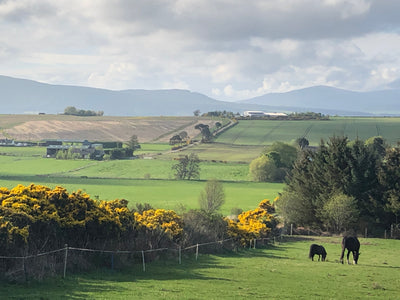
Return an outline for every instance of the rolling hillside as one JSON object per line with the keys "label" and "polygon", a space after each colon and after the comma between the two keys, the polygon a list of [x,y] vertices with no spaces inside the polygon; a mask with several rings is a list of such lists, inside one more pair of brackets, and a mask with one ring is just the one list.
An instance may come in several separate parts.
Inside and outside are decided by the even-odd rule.
{"label": "rolling hillside", "polygon": [[105,116],[99,117],[81,117],[61,115],[0,115],[0,138],[6,138],[23,141],[37,141],[50,139],[73,140],[108,141],[128,141],[132,135],[137,135],[140,142],[168,142],[171,136],[177,134],[182,131],[186,131],[190,137],[194,137],[200,133],[194,128],[196,124],[201,123],[206,124],[212,127],[215,121],[206,118],[184,117],[109,117]]}
{"label": "rolling hillside", "polygon": [[69,106],[74,106],[79,109],[102,111],[109,116],[192,116],[194,111],[198,109],[202,112],[224,110],[236,113],[242,113],[247,110],[262,110],[268,112],[297,112],[312,111],[330,115],[353,116],[386,115],[400,115],[400,89],[360,93],[327,87],[315,87],[284,93],[272,93],[254,98],[236,102],[219,101],[202,94],[185,90],[147,90],[133,89],[118,91],[77,86],[55,85],[41,83],[29,80],[0,76],[0,101],[2,114],[35,114],[39,113],[54,114],[63,113],[65,108]]}
{"label": "rolling hillside", "polygon": [[328,121],[318,121],[314,120],[300,121],[275,121],[253,120],[240,121],[238,125],[220,135],[215,142],[220,143],[238,145],[269,145],[276,141],[280,141],[293,144],[298,137],[306,137],[309,141],[311,145],[318,146],[322,138],[326,141],[333,136],[346,136],[352,140],[359,138],[365,140],[373,136],[382,136],[389,144],[394,145],[400,140],[399,132],[400,126],[400,118],[379,118],[365,117],[361,118],[349,117],[341,117],[337,118],[332,118]]}
{"label": "rolling hillside", "polygon": [[[36,141],[50,139],[102,141],[127,141],[134,134],[138,136],[140,142],[168,142],[171,136],[177,134],[182,131],[186,131],[192,138],[198,135],[199,131],[194,128],[197,123],[208,124],[211,128],[216,121],[209,118],[183,117],[119,117],[115,116],[89,117],[82,117],[59,115],[0,115],[0,138]],[[230,145],[247,145],[260,146],[272,144],[275,140],[291,143],[300,137],[306,137],[312,145],[318,145],[322,137],[326,140],[333,135],[342,136],[347,136],[351,139],[367,139],[372,136],[383,136],[392,146],[399,141],[400,118],[366,117],[339,117],[324,121],[311,120],[303,121],[265,120],[242,120],[235,126],[218,136],[215,142]]]}
{"label": "rolling hillside", "polygon": [[65,108],[69,106],[74,106],[79,109],[102,111],[109,116],[193,116],[193,112],[198,109],[202,112],[221,110],[240,112],[250,109],[275,109],[255,104],[244,104],[219,101],[198,93],[182,90],[129,90],[117,91],[77,86],[53,85],[22,79],[0,76],[0,96],[1,112],[8,114],[39,114],[37,113],[56,114],[63,113]]}
{"label": "rolling hillside", "polygon": [[284,93],[272,93],[242,101],[241,103],[265,105],[272,105],[278,103],[282,106],[290,107],[297,106],[308,107],[310,110],[320,112],[330,110],[336,110],[338,115],[350,115],[346,111],[357,112],[353,115],[400,115],[400,89],[392,89],[380,91],[368,92],[356,92],[324,86],[313,87]]}

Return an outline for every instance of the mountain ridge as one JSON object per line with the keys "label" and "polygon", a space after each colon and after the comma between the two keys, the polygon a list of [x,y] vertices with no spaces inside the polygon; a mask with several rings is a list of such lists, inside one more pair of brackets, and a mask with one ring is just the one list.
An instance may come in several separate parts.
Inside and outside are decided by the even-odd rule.
{"label": "mountain ridge", "polygon": [[174,89],[156,90],[137,89],[115,90],[69,85],[54,85],[26,79],[21,79],[0,75],[0,101],[2,114],[44,113],[49,114],[61,114],[67,106],[74,106],[79,109],[103,111],[105,115],[126,116],[191,116],[196,109],[203,112],[223,110],[241,113],[246,110],[262,110],[268,112],[299,112],[312,111],[330,115],[356,116],[385,115],[400,115],[400,89],[396,89],[370,92],[357,92],[324,86],[316,86],[284,93],[272,93],[240,101],[230,102],[217,100],[200,93],[187,90]]}

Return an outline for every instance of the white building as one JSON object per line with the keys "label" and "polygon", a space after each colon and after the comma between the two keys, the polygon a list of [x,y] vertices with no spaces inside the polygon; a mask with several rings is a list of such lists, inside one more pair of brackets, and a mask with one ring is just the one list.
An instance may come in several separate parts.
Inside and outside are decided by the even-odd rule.
{"label": "white building", "polygon": [[266,116],[267,117],[280,117],[287,116],[287,114],[283,113],[274,113],[259,111],[244,111],[243,116],[246,117],[262,117]]}

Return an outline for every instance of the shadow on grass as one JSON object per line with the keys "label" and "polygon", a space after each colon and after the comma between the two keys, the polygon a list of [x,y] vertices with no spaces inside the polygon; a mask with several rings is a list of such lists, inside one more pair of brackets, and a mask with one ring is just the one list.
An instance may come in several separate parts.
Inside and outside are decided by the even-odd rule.
{"label": "shadow on grass", "polygon": [[228,251],[218,254],[199,254],[197,261],[193,253],[182,254],[181,265],[176,257],[162,258],[156,261],[146,263],[144,272],[142,262],[139,260],[132,266],[117,270],[105,269],[101,269],[85,273],[70,274],[64,279],[59,277],[48,279],[42,282],[35,282],[33,281],[22,284],[10,284],[3,286],[0,285],[0,299],[56,299],[60,298],[77,299],[87,299],[103,293],[110,294],[120,294],[129,293],[132,285],[145,287],[154,286],[155,289],[159,289],[156,282],[181,281],[216,281],[225,282],[229,284],[237,283],[241,279],[223,275],[213,276],[213,269],[226,270],[229,272],[217,272],[217,274],[230,274],[229,270],[236,268],[236,258],[240,265],[247,265],[246,260],[250,260],[255,258],[276,259],[289,259],[283,255],[285,248],[281,245],[277,246],[269,245],[262,248],[241,250],[236,252],[232,251]]}
{"label": "shadow on grass", "polygon": [[284,260],[292,258],[286,256],[287,251],[296,241],[309,239],[296,237],[288,239],[274,245],[257,245],[258,249],[242,249],[238,251],[227,251],[217,254],[199,254],[197,261],[194,253],[183,253],[180,265],[177,257],[162,257],[155,261],[146,263],[144,272],[142,261],[137,258],[132,266],[116,270],[108,269],[100,269],[84,273],[67,274],[66,278],[52,278],[39,282],[32,281],[22,284],[0,286],[0,299],[54,299],[66,297],[70,299],[86,299],[93,295],[98,295],[102,293],[128,293],[132,284],[148,286],[152,285],[157,286],[157,282],[201,280],[208,281],[220,281],[228,283],[233,283],[239,280],[228,276],[211,276],[209,271],[214,269],[226,270],[235,269],[236,265],[249,265],[245,262],[255,258]]}

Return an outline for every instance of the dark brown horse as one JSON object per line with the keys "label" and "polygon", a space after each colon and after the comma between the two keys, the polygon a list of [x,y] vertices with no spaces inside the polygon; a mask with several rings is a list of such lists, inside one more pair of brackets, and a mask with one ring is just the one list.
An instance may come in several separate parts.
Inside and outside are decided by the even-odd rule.
{"label": "dark brown horse", "polygon": [[350,251],[353,255],[353,264],[357,264],[360,253],[359,251],[360,247],[360,243],[357,237],[344,237],[342,241],[342,251],[340,259],[340,262],[343,264],[344,253],[347,248],[347,261],[350,265],[349,258]]}
{"label": "dark brown horse", "polygon": [[310,247],[309,256],[312,260],[313,262],[314,255],[318,255],[319,257],[318,261],[320,261],[322,255],[322,261],[325,261],[327,254],[326,250],[325,249],[322,245],[312,244]]}

